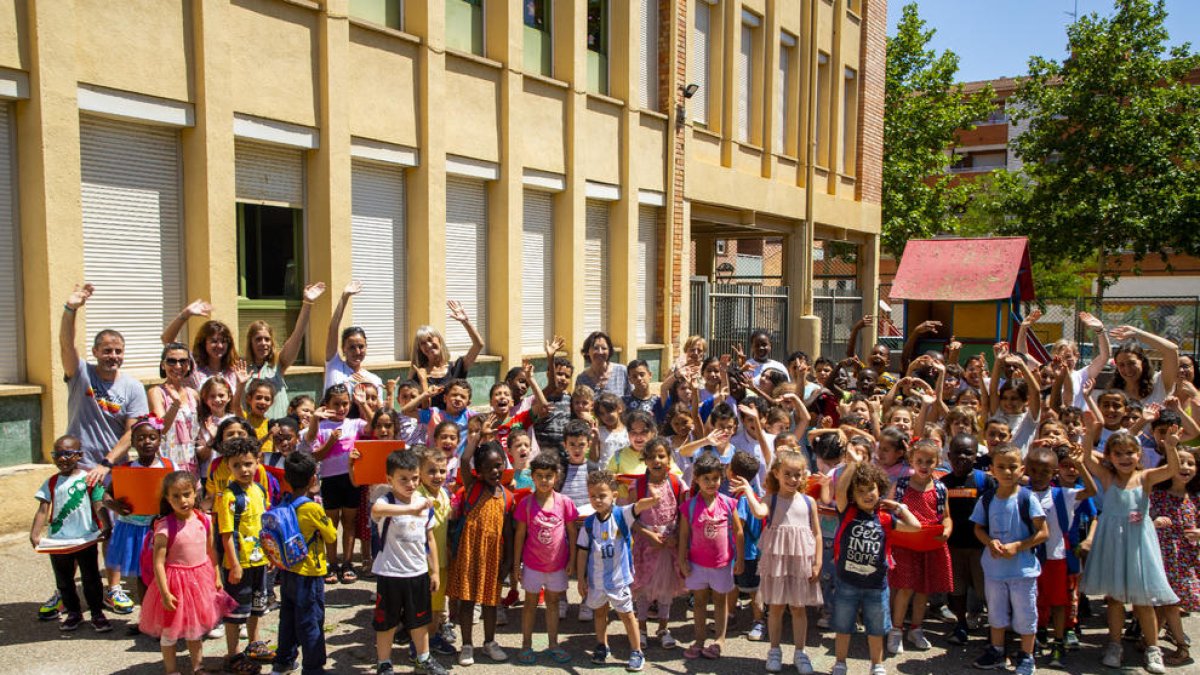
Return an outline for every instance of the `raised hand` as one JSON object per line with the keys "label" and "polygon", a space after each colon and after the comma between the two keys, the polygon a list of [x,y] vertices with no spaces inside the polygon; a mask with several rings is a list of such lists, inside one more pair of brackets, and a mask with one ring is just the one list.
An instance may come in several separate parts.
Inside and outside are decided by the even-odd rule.
{"label": "raised hand", "polygon": [[854,327],[860,328],[870,326],[874,324],[875,318],[873,314],[867,314],[860,318],[856,323]]}
{"label": "raised hand", "polygon": [[306,285],[303,291],[303,300],[310,302],[313,302],[319,298],[326,290],[326,286],[324,282],[317,282]]}
{"label": "raised hand", "polygon": [[346,297],[356,295],[362,291],[363,285],[361,281],[353,279],[346,284],[343,290],[343,296]]}
{"label": "raised hand", "polygon": [[183,311],[187,316],[193,317],[204,316],[206,317],[211,315],[213,308],[211,304],[201,299],[196,299],[185,307]]}
{"label": "raised hand", "polygon": [[963,344],[959,341],[952,335],[948,344],[947,345],[947,351],[952,352],[961,351]]}
{"label": "raised hand", "polygon": [[249,381],[250,376],[247,364],[244,359],[239,359],[230,365],[238,382],[244,384]]}
{"label": "raised hand", "polygon": [[466,324],[470,321],[469,317],[461,302],[454,300],[448,300],[447,303],[449,317],[462,324]]}
{"label": "raised hand", "polygon": [[95,288],[92,283],[86,283],[81,286],[76,284],[71,294],[65,304],[73,310],[75,310],[84,305],[94,292]]}
{"label": "raised hand", "polygon": [[915,329],[916,334],[923,334],[935,332],[942,327],[942,322],[934,320],[927,320],[918,325]]}
{"label": "raised hand", "polygon": [[1110,334],[1113,339],[1120,341],[1137,339],[1141,331],[1135,327],[1127,325],[1121,325],[1110,330]]}
{"label": "raised hand", "polygon": [[1088,328],[1094,332],[1098,333],[1104,330],[1104,325],[1098,318],[1087,312],[1080,312],[1078,315],[1079,320]]}
{"label": "raised hand", "polygon": [[552,340],[545,342],[545,350],[548,358],[552,359],[556,354],[564,348],[565,344],[565,339],[561,336],[555,335]]}
{"label": "raised hand", "polygon": [[993,353],[996,359],[1004,359],[1009,353],[1009,344],[1005,341],[1001,341],[994,344],[992,348],[993,349]]}
{"label": "raised hand", "polygon": [[1023,326],[1030,326],[1038,321],[1043,315],[1042,310],[1034,308],[1021,323]]}

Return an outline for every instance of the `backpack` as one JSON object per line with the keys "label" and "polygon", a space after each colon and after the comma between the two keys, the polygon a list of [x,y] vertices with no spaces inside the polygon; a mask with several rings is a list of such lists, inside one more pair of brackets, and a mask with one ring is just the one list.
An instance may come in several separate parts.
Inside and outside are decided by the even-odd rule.
{"label": "backpack", "polygon": [[269,562],[278,568],[289,569],[301,563],[307,556],[310,548],[319,536],[319,531],[314,530],[312,536],[306,540],[301,530],[298,519],[298,508],[312,501],[307,496],[285,498],[281,503],[265,512],[261,518],[260,544]]}
{"label": "backpack", "polygon": [[[1032,498],[1032,493],[1027,487],[1019,487],[1017,494],[1018,503],[1017,508],[1020,520],[1024,524],[1031,536],[1035,531],[1030,513]],[[990,507],[995,497],[995,491],[989,491],[982,496],[982,504],[985,523],[984,528],[990,534]]]}
{"label": "backpack", "polygon": [[[939,519],[943,519],[946,515],[947,493],[947,489],[941,481],[936,479],[933,481],[936,498],[936,502],[935,513]],[[903,497],[909,486],[911,476],[906,476],[898,479],[895,486],[894,495],[894,502],[903,503]],[[980,482],[979,476],[976,476],[976,485],[978,486]]]}
{"label": "backpack", "polygon": [[[640,500],[649,496],[649,478],[644,474],[635,479],[634,485],[635,491],[635,500]],[[678,504],[680,496],[684,491],[683,485],[677,476],[668,472],[667,476],[672,492]]]}
{"label": "backpack", "polygon": [[[583,525],[587,538],[587,569],[591,571],[591,563],[594,539],[593,528],[597,520],[597,514],[593,513],[585,518]],[[615,518],[620,539],[626,545],[626,551],[631,551],[632,547],[632,534],[623,516],[616,513],[617,508],[610,512],[610,517]],[[632,560],[627,556],[626,558],[632,567]]]}
{"label": "backpack", "polygon": [[[153,543],[155,534],[153,525],[159,520],[165,518],[167,523],[167,548],[169,552],[180,527],[179,522],[173,513],[155,519],[144,536],[139,556],[139,571],[142,582],[148,587],[155,584]],[[211,522],[209,516],[200,510],[193,511],[204,526],[207,540],[211,533]]]}
{"label": "backpack", "polygon": [[[1068,574],[1077,574],[1080,570],[1080,563],[1073,550],[1069,530],[1064,493],[1062,487],[1051,487],[1051,493],[1057,522],[1064,539],[1065,560],[1067,567]],[[1047,558],[1048,552],[1046,542],[1034,548],[1039,561],[1044,563]]]}

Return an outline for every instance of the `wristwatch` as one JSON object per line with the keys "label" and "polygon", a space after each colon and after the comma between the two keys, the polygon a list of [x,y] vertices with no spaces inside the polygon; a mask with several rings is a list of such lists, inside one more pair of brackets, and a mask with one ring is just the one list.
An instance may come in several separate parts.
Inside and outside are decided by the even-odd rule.
{"label": "wristwatch", "polygon": [[105,467],[110,469],[113,467],[112,463],[106,455],[99,460],[98,464]]}

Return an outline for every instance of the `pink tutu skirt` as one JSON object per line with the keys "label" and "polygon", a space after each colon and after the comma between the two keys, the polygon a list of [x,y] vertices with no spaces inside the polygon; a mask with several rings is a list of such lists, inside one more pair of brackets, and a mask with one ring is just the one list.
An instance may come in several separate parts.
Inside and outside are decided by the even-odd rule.
{"label": "pink tutu skirt", "polygon": [[669,603],[672,599],[685,593],[684,578],[679,574],[676,564],[677,555],[674,547],[666,548],[657,546],[639,533],[635,533],[633,549],[634,579],[631,587],[635,596],[642,599]]}
{"label": "pink tutu skirt", "polygon": [[810,528],[791,525],[766,528],[759,541],[760,557],[758,565],[758,573],[760,577],[759,596],[763,603],[769,605],[787,605],[793,607],[816,606],[823,604],[819,581],[810,581],[814,563],[818,561],[816,541]]}
{"label": "pink tutu skirt", "polygon": [[215,585],[216,576],[211,562],[207,561],[192,567],[168,565],[166,571],[168,585],[176,599],[176,611],[168,611],[164,609],[160,592],[156,583],[149,586],[143,601],[139,625],[140,632],[156,637],[164,637],[170,640],[200,640],[219,623],[226,613],[237,607],[237,601]]}

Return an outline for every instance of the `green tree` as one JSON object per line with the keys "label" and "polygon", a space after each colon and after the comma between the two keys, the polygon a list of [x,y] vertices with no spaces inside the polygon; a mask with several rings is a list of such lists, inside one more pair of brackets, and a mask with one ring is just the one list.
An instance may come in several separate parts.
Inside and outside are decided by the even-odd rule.
{"label": "green tree", "polygon": [[961,85],[955,83],[959,57],[947,50],[939,54],[927,47],[934,33],[918,16],[916,3],[904,5],[896,36],[888,38],[885,95],[882,225],[882,247],[896,257],[900,256],[908,239],[930,237],[953,228],[953,211],[963,204],[968,187],[956,184],[946,171],[953,159],[945,150],[952,146],[957,130],[974,128],[973,122],[986,116],[992,107],[991,87],[967,97]]}
{"label": "green tree", "polygon": [[1012,190],[1004,232],[1029,235],[1035,260],[1096,261],[1099,292],[1116,280],[1105,259],[1120,252],[1132,252],[1139,260],[1152,252],[1164,256],[1169,252],[1200,253],[1200,89],[1182,81],[1200,62],[1187,43],[1168,50],[1163,1],[1116,0],[1114,14],[1109,19],[1093,14],[1081,17],[1067,29],[1069,58],[1060,63],[1040,57],[1030,58],[1029,77],[1022,82],[1008,107],[1017,122],[1028,121],[1029,127],[1010,145],[1021,159],[1028,190]]}

